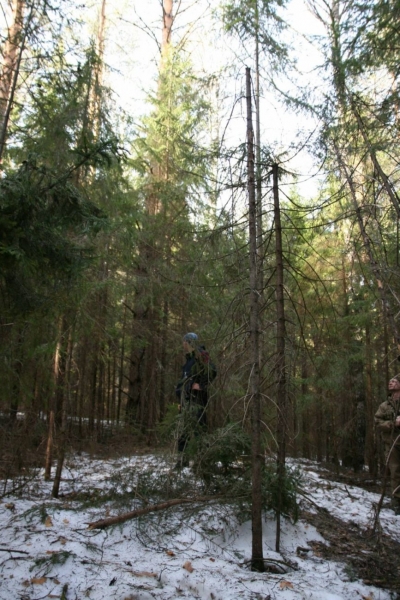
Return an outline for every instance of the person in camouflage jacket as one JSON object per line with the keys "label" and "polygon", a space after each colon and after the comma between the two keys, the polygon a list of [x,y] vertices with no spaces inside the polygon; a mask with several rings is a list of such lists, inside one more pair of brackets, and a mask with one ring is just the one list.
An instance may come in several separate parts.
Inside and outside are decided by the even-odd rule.
{"label": "person in camouflage jacket", "polygon": [[396,515],[400,515],[400,376],[396,376],[389,381],[388,388],[390,394],[387,400],[380,405],[375,415],[375,423],[378,431],[381,433],[385,448],[385,453],[388,466],[390,472],[392,495],[392,506]]}
{"label": "person in camouflage jacket", "polygon": [[176,387],[176,394],[179,401],[181,417],[183,417],[180,421],[183,426],[183,430],[179,436],[178,441],[178,453],[180,453],[182,460],[178,461],[177,466],[182,465],[188,461],[183,458],[183,453],[192,434],[197,435],[206,429],[207,422],[206,411],[208,403],[208,389],[209,383],[216,377],[216,369],[207,352],[204,346],[198,344],[198,335],[194,333],[187,333],[183,338],[183,347],[186,361],[182,368],[181,376]]}

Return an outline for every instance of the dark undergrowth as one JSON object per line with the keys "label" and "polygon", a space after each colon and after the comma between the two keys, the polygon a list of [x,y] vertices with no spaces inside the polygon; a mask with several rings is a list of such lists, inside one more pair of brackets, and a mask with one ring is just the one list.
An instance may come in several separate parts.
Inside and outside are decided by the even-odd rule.
{"label": "dark undergrowth", "polygon": [[369,530],[363,530],[355,523],[343,522],[324,509],[320,509],[317,513],[302,511],[300,517],[315,527],[328,543],[314,541],[309,544],[313,549],[314,553],[325,559],[346,563],[346,571],[349,579],[362,579],[365,584],[392,591],[396,600],[400,600],[400,544],[381,532],[373,533]]}

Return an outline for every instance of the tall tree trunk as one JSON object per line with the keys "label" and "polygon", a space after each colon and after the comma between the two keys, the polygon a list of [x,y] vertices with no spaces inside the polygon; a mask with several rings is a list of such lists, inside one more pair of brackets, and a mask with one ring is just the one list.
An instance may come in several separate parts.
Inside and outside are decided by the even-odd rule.
{"label": "tall tree trunk", "polygon": [[48,429],[45,462],[45,469],[44,478],[47,482],[51,477],[51,471],[53,459],[53,451],[56,421],[57,402],[60,366],[60,359],[62,346],[64,325],[64,317],[61,317],[59,321],[56,347],[53,362],[53,389],[50,400],[50,404],[48,414]]}
{"label": "tall tree trunk", "polygon": [[[133,314],[134,318],[129,373],[129,383],[127,409],[127,416],[130,421],[137,420],[143,430],[154,427],[157,410],[157,382],[153,377],[154,367],[160,360],[159,346],[154,343],[155,332],[159,329],[157,321],[161,306],[153,289],[152,275],[154,270],[153,266],[159,254],[165,256],[165,248],[162,242],[155,250],[155,243],[151,238],[152,229],[157,221],[154,217],[158,216],[162,207],[159,189],[159,182],[166,184],[169,180],[169,166],[170,154],[168,131],[157,134],[165,145],[161,159],[157,160],[153,159],[151,166],[151,176],[145,201],[145,215],[146,219],[142,233],[144,238],[148,235],[146,239],[140,240],[138,246],[138,265],[135,275],[137,282]],[[167,63],[171,41],[173,19],[173,0],[162,0],[162,31],[161,58],[159,70],[159,81],[164,73]],[[169,107],[171,100],[170,94],[162,98],[162,88],[160,84],[158,92],[160,102]],[[155,142],[161,141],[156,137]]]}
{"label": "tall tree trunk", "polygon": [[365,347],[366,355],[365,359],[366,371],[365,375],[366,379],[365,386],[366,390],[365,394],[366,414],[366,427],[365,448],[366,460],[370,474],[375,478],[377,474],[377,454],[375,434],[374,417],[375,410],[372,383],[372,355],[371,340],[370,325],[367,321],[365,332]]}
{"label": "tall tree trunk", "polygon": [[96,419],[97,415],[96,405],[97,395],[98,368],[99,357],[97,343],[95,349],[92,355],[92,361],[90,379],[91,384],[90,391],[90,409],[88,423],[88,428],[90,433],[93,434],[95,430]]}
{"label": "tall tree trunk", "polygon": [[257,269],[258,287],[260,311],[259,343],[260,383],[263,379],[262,373],[264,362],[263,352],[264,346],[264,329],[261,312],[264,304],[264,260],[263,227],[262,179],[261,148],[260,95],[260,67],[259,62],[260,58],[259,29],[259,0],[256,0],[256,14],[255,53],[255,120],[256,124],[255,133],[255,166],[256,182],[257,240],[257,258],[258,262]]}
{"label": "tall tree trunk", "polygon": [[167,397],[166,386],[166,378],[165,380],[167,365],[167,336],[168,330],[169,310],[169,306],[168,301],[165,297],[164,301],[162,325],[161,330],[161,373],[159,397],[159,417],[161,421],[164,417],[166,412],[166,401]]}
{"label": "tall tree trunk", "polygon": [[389,370],[390,372],[389,365],[389,338],[388,327],[387,310],[385,305],[383,308],[382,321],[383,319],[383,345],[384,349],[383,366],[384,367],[383,371],[385,375],[384,384],[385,389],[387,389],[387,385],[390,379]]}
{"label": "tall tree trunk", "polygon": [[[308,406],[305,407],[307,408],[303,408],[302,415],[302,454],[305,458],[309,459],[311,458],[310,445],[310,434],[311,428],[310,426],[311,412]],[[301,393],[304,400],[308,395],[308,387],[307,380],[308,376],[307,363],[307,358],[306,353],[307,352],[303,351],[301,359],[301,377],[302,381],[301,386]]]}
{"label": "tall tree trunk", "polygon": [[83,435],[83,425],[84,411],[87,385],[87,375],[89,358],[89,350],[90,346],[88,337],[85,335],[81,349],[81,356],[79,370],[79,385],[76,393],[77,395],[77,405],[78,427],[78,432],[80,437],[84,436]]}
{"label": "tall tree trunk", "polygon": [[[316,394],[317,401],[315,409],[316,412],[315,421],[316,426],[314,432],[314,441],[316,449],[316,456],[318,462],[322,462],[323,458],[323,451],[324,447],[323,440],[323,425],[325,420],[324,417],[324,413],[322,404],[323,394],[321,389],[318,386],[316,389]],[[318,355],[317,350],[315,355]]]}
{"label": "tall tree trunk", "polygon": [[[13,10],[13,21],[9,30],[3,53],[3,61],[2,70],[0,78],[0,163],[2,159],[7,135],[9,120],[15,94],[16,87],[19,75],[22,56],[24,50],[26,34],[23,34],[23,15],[25,4],[25,0],[14,0],[12,8]],[[32,6],[31,15],[33,10]]]}
{"label": "tall tree trunk", "polygon": [[96,140],[100,137],[102,120],[101,114],[102,102],[102,95],[101,88],[103,83],[104,61],[105,37],[106,15],[106,0],[102,0],[99,18],[98,31],[96,43],[97,60],[94,75],[94,84],[92,87],[92,108],[93,116],[92,121],[93,133]]}
{"label": "tall tree trunk", "polygon": [[126,331],[125,333],[126,325],[126,314],[127,308],[124,302],[124,309],[123,320],[122,333],[120,361],[119,365],[118,386],[117,401],[116,414],[116,418],[117,424],[119,424],[121,415],[122,396],[124,384],[124,374],[125,352],[125,341]]}
{"label": "tall tree trunk", "polygon": [[259,297],[257,268],[258,264],[257,253],[257,211],[255,190],[254,159],[254,137],[252,119],[251,86],[250,69],[246,68],[247,130],[247,160],[248,182],[249,212],[249,247],[250,269],[250,337],[251,359],[250,387],[251,398],[252,462],[252,555],[251,562],[252,570],[264,571],[262,525],[262,482],[263,460],[261,441],[261,405],[260,382],[259,331]]}
{"label": "tall tree trunk", "polygon": [[365,126],[354,99],[352,97],[351,106],[352,110],[359,126],[360,131],[365,143],[376,173],[381,181],[390,199],[397,214],[398,220],[400,217],[400,201],[395,189],[390,180],[383,170],[377,158],[376,153],[371,144],[368,138],[368,135]]}
{"label": "tall tree trunk", "polygon": [[[128,381],[128,394],[126,406],[126,419],[128,423],[135,423],[140,415],[140,404],[142,395],[143,375],[143,371],[145,351],[145,344],[143,331],[144,327],[143,323],[145,311],[137,304],[137,309],[140,313],[141,318],[139,318],[136,309],[133,314],[131,340],[131,349],[129,358]],[[140,291],[137,290],[135,302],[138,304],[140,299]]]}
{"label": "tall tree trunk", "polygon": [[400,353],[400,332],[397,325],[391,305],[388,299],[387,290],[387,286],[380,266],[373,252],[373,246],[365,227],[361,209],[358,202],[355,186],[352,176],[337,146],[335,145],[336,154],[338,159],[338,163],[344,175],[349,186],[351,197],[353,202],[354,208],[364,245],[372,272],[375,278],[382,305],[382,310],[386,312],[391,327],[394,340],[398,349],[398,353]]}
{"label": "tall tree trunk", "polygon": [[259,19],[258,0],[256,0],[256,26],[255,49],[255,78],[256,132],[255,140],[256,152],[256,194],[257,216],[257,238],[258,260],[258,268],[259,288],[260,294],[263,294],[263,225],[262,218],[263,214],[262,199],[261,157],[261,136],[260,113],[260,79],[259,56]]}
{"label": "tall tree trunk", "polygon": [[[65,365],[60,371],[58,384],[59,396],[61,403],[59,409],[61,413],[61,424],[58,437],[58,454],[56,471],[53,484],[52,495],[54,498],[58,498],[63,467],[65,458],[67,442],[67,424],[70,394],[69,388],[71,363],[72,359],[72,343],[73,339],[72,332],[72,327],[69,327],[68,332],[68,337],[67,346],[65,354]],[[67,325],[67,320],[64,324]]]}
{"label": "tall tree trunk", "polygon": [[173,20],[173,0],[163,0],[163,19],[162,42],[161,53],[163,53],[170,43],[171,39]]}
{"label": "tall tree trunk", "polygon": [[9,419],[12,426],[16,421],[20,404],[21,394],[21,380],[23,369],[23,365],[24,359],[23,355],[24,345],[23,343],[24,339],[24,328],[20,325],[16,325],[17,330],[15,336],[15,343],[11,345],[13,350],[13,370],[10,404],[9,413]]}
{"label": "tall tree trunk", "polygon": [[[276,255],[276,290],[277,312],[277,355],[276,362],[278,421],[277,430],[278,451],[277,456],[277,469],[279,485],[279,496],[284,486],[285,471],[286,449],[287,425],[287,401],[286,378],[285,349],[285,338],[286,334],[284,300],[284,276],[283,261],[282,232],[280,212],[278,181],[278,164],[273,164],[273,174],[274,217],[275,225]],[[280,506],[281,498],[279,498],[278,503],[276,533],[276,551],[279,552],[280,544]]]}

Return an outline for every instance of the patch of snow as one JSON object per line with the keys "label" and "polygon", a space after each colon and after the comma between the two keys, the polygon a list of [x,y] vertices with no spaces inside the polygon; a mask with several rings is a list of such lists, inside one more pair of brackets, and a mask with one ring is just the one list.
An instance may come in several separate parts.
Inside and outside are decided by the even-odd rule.
{"label": "patch of snow", "polygon": [[[364,597],[376,600],[391,600],[390,592],[365,585],[360,581],[349,581],[344,565],[322,559],[310,550],[297,555],[298,547],[307,549],[311,540],[324,541],[315,528],[300,520],[296,525],[282,519],[281,548],[280,553],[275,552],[275,522],[272,515],[266,514],[263,526],[265,559],[288,566],[283,573],[253,573],[248,567],[251,551],[251,524],[247,522],[240,524],[230,514],[229,507],[216,505],[202,506],[188,517],[179,509],[135,520],[104,530],[89,530],[87,524],[106,515],[107,506],[83,508],[67,494],[94,489],[109,489],[118,475],[132,471],[132,482],[138,474],[167,471],[170,467],[164,459],[154,456],[136,456],[118,460],[93,460],[87,455],[70,458],[61,487],[65,498],[51,499],[52,483],[36,479],[25,488],[21,496],[8,496],[0,502],[0,524],[2,533],[0,545],[0,600],[32,600],[38,598],[59,598],[103,600],[174,600],[180,598],[195,600],[256,600],[351,600]],[[324,480],[312,467],[311,462],[303,472],[306,492],[314,502],[342,520],[356,522],[364,528],[370,523],[373,505],[379,500],[379,496],[358,488]],[[399,540],[399,517],[384,509],[381,515],[382,527],[395,539]]]}

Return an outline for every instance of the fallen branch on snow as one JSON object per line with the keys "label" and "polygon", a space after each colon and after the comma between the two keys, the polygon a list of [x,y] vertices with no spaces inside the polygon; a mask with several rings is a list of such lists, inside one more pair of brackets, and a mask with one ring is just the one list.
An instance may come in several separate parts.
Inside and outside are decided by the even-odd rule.
{"label": "fallen branch on snow", "polygon": [[24,554],[28,555],[30,553],[25,551],[20,550],[16,550],[16,549],[0,547],[0,551],[3,552],[17,553]]}
{"label": "fallen branch on snow", "polygon": [[182,498],[174,499],[161,503],[147,506],[144,508],[138,509],[116,516],[96,521],[88,524],[88,529],[104,529],[113,525],[122,523],[128,520],[136,518],[150,513],[164,510],[174,506],[177,506],[185,504],[190,504],[208,502],[214,500],[220,500],[223,496],[199,496],[201,497],[189,498]]}

